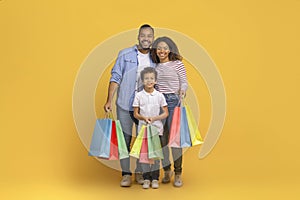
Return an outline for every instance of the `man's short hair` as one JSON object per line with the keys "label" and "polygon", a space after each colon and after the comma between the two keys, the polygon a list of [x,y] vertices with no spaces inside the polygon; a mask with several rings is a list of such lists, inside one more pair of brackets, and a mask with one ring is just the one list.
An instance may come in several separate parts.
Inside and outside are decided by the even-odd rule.
{"label": "man's short hair", "polygon": [[154,31],[153,27],[152,27],[148,24],[144,24],[140,26],[139,31],[139,35],[141,31],[141,30],[145,28],[150,28],[152,31],[154,35]]}

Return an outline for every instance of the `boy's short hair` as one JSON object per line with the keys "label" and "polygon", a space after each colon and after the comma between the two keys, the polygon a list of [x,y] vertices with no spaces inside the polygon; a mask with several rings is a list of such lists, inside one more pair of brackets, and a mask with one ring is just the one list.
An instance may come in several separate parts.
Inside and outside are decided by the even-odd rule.
{"label": "boy's short hair", "polygon": [[142,82],[144,79],[144,75],[147,73],[153,73],[155,77],[155,80],[157,80],[157,71],[152,67],[145,67],[141,72],[141,76],[140,74]]}

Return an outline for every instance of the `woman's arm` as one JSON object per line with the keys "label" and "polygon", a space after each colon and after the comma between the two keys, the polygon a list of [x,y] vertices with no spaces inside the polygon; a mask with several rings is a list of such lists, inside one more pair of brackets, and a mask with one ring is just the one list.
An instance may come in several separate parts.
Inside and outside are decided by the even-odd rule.
{"label": "woman's arm", "polygon": [[180,89],[179,94],[181,98],[184,97],[185,97],[187,88],[188,87],[186,74],[186,70],[184,64],[180,61],[179,63],[178,61],[178,66],[176,67],[179,78],[180,84]]}

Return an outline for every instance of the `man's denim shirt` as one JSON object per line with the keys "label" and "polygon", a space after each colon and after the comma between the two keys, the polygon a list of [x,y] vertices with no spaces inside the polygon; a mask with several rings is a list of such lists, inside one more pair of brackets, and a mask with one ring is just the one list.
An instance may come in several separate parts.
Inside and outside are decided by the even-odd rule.
{"label": "man's denim shirt", "polygon": [[[136,80],[138,65],[138,57],[137,59],[138,51],[136,44],[135,46],[121,50],[118,55],[118,57],[114,66],[111,71],[111,77],[110,82],[115,82],[119,84],[117,100],[116,104],[120,107],[125,110],[131,111],[133,110],[132,105],[134,99],[136,86]],[[151,67],[155,67],[155,62],[154,64],[150,57],[150,63]]]}

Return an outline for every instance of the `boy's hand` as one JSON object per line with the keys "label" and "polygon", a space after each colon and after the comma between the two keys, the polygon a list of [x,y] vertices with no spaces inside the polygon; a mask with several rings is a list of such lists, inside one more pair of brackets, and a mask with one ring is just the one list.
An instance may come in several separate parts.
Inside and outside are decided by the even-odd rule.
{"label": "boy's hand", "polygon": [[144,121],[149,124],[150,124],[154,121],[152,117],[144,117]]}

